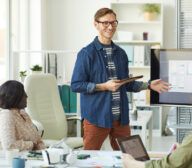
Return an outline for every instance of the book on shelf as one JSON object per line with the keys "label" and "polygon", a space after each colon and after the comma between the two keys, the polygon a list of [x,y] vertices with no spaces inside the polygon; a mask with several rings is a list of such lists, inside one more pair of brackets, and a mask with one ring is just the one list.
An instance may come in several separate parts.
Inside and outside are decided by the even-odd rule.
{"label": "book on shelf", "polygon": [[118,45],[123,49],[124,49],[128,57],[129,65],[133,66],[134,52],[134,46],[132,45],[120,44],[122,45]]}
{"label": "book on shelf", "polygon": [[132,45],[120,44],[119,46],[123,49],[124,49],[128,57],[129,62],[129,66],[136,66],[140,67],[145,66],[149,66],[150,64],[151,45]]}

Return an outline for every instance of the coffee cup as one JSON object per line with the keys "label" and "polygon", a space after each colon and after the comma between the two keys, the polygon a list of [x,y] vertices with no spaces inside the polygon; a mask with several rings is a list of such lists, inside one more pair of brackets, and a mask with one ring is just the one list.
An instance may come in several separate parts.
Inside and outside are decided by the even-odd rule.
{"label": "coffee cup", "polygon": [[25,168],[25,159],[18,157],[14,158],[13,157],[12,164],[12,168]]}

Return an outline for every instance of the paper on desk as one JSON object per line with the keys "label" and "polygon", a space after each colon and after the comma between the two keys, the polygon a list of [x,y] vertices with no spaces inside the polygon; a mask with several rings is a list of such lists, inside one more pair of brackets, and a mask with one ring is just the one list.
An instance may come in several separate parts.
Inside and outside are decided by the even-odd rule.
{"label": "paper on desk", "polygon": [[116,158],[118,157],[112,156],[108,156],[104,154],[105,155],[98,154],[100,155],[96,156],[83,160],[77,160],[77,162],[72,166],[77,166],[85,168],[92,167],[113,167],[117,166],[118,167],[122,167],[122,163],[121,159]]}
{"label": "paper on desk", "polygon": [[112,167],[113,165],[113,160],[108,158],[98,157],[92,157],[94,158],[90,158],[83,160],[79,160],[72,166],[77,166],[85,168],[92,167],[97,167],[95,166],[99,167],[106,166]]}

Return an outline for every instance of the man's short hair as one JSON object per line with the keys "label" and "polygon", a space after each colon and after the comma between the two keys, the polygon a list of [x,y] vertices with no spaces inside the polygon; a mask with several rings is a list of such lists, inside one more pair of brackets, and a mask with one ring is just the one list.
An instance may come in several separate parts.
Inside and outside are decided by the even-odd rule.
{"label": "man's short hair", "polygon": [[108,14],[113,14],[116,18],[116,14],[112,9],[106,8],[102,8],[100,9],[95,13],[94,18],[95,21],[98,21],[98,19]]}

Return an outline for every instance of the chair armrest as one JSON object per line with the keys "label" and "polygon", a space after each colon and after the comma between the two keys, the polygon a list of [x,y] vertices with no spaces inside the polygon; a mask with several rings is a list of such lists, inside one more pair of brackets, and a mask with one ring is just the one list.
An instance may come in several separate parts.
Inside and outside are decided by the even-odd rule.
{"label": "chair armrest", "polygon": [[67,121],[76,120],[81,120],[81,117],[79,116],[71,116],[73,117],[69,117],[68,116]]}
{"label": "chair armrest", "polygon": [[38,132],[41,137],[43,137],[44,132],[44,128],[42,124],[39,122],[35,120],[32,120],[32,122],[34,126]]}

